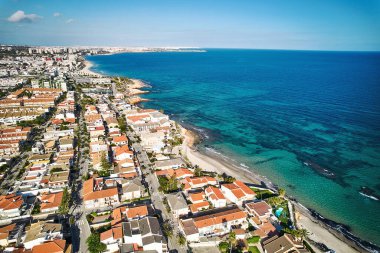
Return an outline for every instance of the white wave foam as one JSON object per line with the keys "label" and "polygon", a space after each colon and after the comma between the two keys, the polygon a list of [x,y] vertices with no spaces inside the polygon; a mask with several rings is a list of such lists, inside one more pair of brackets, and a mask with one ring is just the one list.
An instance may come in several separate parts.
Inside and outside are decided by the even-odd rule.
{"label": "white wave foam", "polygon": [[241,165],[244,169],[245,168],[249,169],[250,167],[243,163],[240,163],[240,167]]}

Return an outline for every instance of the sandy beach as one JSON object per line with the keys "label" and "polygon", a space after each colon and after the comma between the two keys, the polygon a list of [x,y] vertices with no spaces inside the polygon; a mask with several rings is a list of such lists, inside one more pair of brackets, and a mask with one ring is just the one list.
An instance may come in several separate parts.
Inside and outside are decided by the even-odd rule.
{"label": "sandy beach", "polygon": [[[250,184],[261,185],[265,184],[265,186],[275,191],[274,185],[269,180],[243,168],[228,163],[220,159],[216,159],[210,156],[199,153],[194,146],[194,142],[196,142],[196,135],[190,131],[182,127],[182,134],[185,138],[181,148],[183,156],[190,161],[193,165],[197,165],[204,170],[216,172],[220,174],[225,173],[238,179]],[[324,244],[329,248],[334,250],[338,253],[354,253],[359,252],[348,244],[348,240],[344,238],[340,239],[332,233],[318,221],[313,218],[310,212],[299,204],[293,201],[290,202],[295,206],[297,224],[300,228],[304,228],[310,232],[309,238],[315,242],[319,242]],[[317,252],[323,252],[314,246],[311,247]]]}
{"label": "sandy beach", "polygon": [[85,60],[84,62],[85,66],[82,70],[79,71],[80,74],[87,76],[90,76],[101,77],[103,76],[95,72],[89,69],[94,65],[89,61]]}

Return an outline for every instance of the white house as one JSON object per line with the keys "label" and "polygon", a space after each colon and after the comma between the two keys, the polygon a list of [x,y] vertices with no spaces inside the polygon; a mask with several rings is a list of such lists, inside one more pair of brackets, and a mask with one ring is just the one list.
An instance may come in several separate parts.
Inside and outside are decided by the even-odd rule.
{"label": "white house", "polygon": [[23,200],[22,196],[17,196],[14,194],[8,194],[10,195],[6,195],[0,196],[0,217],[4,218],[8,218],[20,216],[21,214],[21,209],[24,204],[24,200]]}
{"label": "white house", "polygon": [[235,206],[231,207],[221,208],[202,212],[201,214],[195,217],[191,218],[185,218],[180,220],[179,225],[180,230],[183,232],[186,238],[190,242],[195,241],[199,241],[199,237],[212,236],[220,236],[226,234],[230,232],[232,227],[239,227],[243,229],[248,228],[248,223],[246,219],[247,215],[246,213]]}
{"label": "white house", "polygon": [[129,147],[126,145],[125,145],[118,147],[114,148],[113,152],[114,156],[115,161],[116,160],[133,159],[133,151],[129,150]]}
{"label": "white house", "polygon": [[214,186],[210,186],[205,189],[205,193],[207,197],[208,201],[210,201],[213,206],[213,207],[218,208],[224,207],[227,205],[227,201],[225,197],[220,189]]}
{"label": "white house", "polygon": [[122,192],[121,199],[122,201],[127,200],[131,200],[143,197],[145,194],[146,189],[145,188],[142,184],[139,178],[135,178],[134,180],[128,181],[124,184],[122,186]]}
{"label": "white house", "polygon": [[83,187],[83,197],[84,203],[86,208],[100,208],[120,204],[119,196],[117,187],[106,187],[103,178],[92,178],[84,182]]}
{"label": "white house", "polygon": [[221,185],[221,190],[226,198],[231,202],[241,206],[245,201],[254,200],[256,195],[255,192],[242,182],[238,180],[237,180],[232,183],[226,184]]}

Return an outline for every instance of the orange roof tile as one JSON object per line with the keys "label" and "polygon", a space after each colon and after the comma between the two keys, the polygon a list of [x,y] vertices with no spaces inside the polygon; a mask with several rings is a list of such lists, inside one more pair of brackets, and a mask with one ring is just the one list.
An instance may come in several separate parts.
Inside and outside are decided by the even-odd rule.
{"label": "orange roof tile", "polygon": [[238,186],[243,190],[245,194],[249,194],[256,195],[256,193],[244,183],[241,181],[237,180],[233,182],[235,183],[234,184]]}
{"label": "orange roof tile", "polygon": [[32,248],[32,253],[64,253],[66,242],[65,240],[53,240],[55,241],[51,241],[47,242],[37,245]]}
{"label": "orange roof tile", "polygon": [[175,172],[176,177],[182,177],[186,175],[191,176],[195,175],[193,173],[193,172],[186,168],[178,168],[180,169],[176,169]]}
{"label": "orange roof tile", "polygon": [[114,150],[116,156],[118,156],[124,153],[133,154],[133,151],[130,151],[128,146],[126,145],[122,145],[124,146],[117,147],[115,148],[115,152]]}
{"label": "orange roof tile", "polygon": [[238,208],[234,208],[232,209],[216,213],[206,215],[194,218],[193,218],[195,225],[197,228],[201,228],[223,223],[225,222],[246,218],[247,214]]}
{"label": "orange roof tile", "polygon": [[200,210],[204,209],[208,209],[209,207],[210,206],[208,201],[204,201],[194,204],[192,204],[189,206],[192,213],[195,213],[199,211]]}
{"label": "orange roof tile", "polygon": [[204,192],[201,192],[197,193],[193,193],[189,194],[189,200],[194,203],[195,202],[196,202],[204,200],[205,195]]}
{"label": "orange roof tile", "polygon": [[118,195],[118,189],[116,188],[111,188],[103,190],[94,191],[94,179],[90,179],[84,182],[83,187],[83,199],[86,201],[102,198],[111,197]]}
{"label": "orange roof tile", "polygon": [[110,229],[100,234],[100,241],[103,241],[112,238],[115,240],[122,238],[122,228],[123,227],[119,226]]}
{"label": "orange roof tile", "polygon": [[126,213],[126,208],[125,206],[123,207],[115,208],[113,211],[112,215],[113,219],[121,219],[123,215],[122,215],[125,211]]}
{"label": "orange roof tile", "polygon": [[112,143],[113,142],[117,143],[120,142],[128,142],[128,138],[124,135],[119,136],[113,137]]}
{"label": "orange roof tile", "polygon": [[22,196],[17,196],[14,194],[10,194],[5,196],[0,196],[0,209],[6,210],[19,209],[24,202]]}
{"label": "orange roof tile", "polygon": [[132,207],[128,209],[127,210],[127,215],[128,219],[131,219],[139,217],[143,217],[148,215],[148,211],[147,206],[143,205],[144,206]]}
{"label": "orange roof tile", "polygon": [[169,177],[173,176],[175,172],[174,169],[170,169],[172,168],[165,170],[159,170],[155,171],[155,174],[158,176],[169,176]]}
{"label": "orange roof tile", "polygon": [[212,186],[210,186],[206,188],[205,192],[208,194],[210,194],[210,198],[213,194],[213,196],[216,196],[211,198],[214,198],[215,200],[220,199],[225,199],[225,197],[222,192],[219,188]]}
{"label": "orange roof tile", "polygon": [[119,176],[126,179],[130,178],[134,178],[137,177],[137,173],[135,172],[131,172],[129,173],[120,173]]}
{"label": "orange roof tile", "polygon": [[48,209],[52,208],[57,207],[61,204],[63,196],[63,192],[59,192],[55,193],[45,194],[41,195],[41,202],[42,202],[40,206],[41,208],[41,210]]}

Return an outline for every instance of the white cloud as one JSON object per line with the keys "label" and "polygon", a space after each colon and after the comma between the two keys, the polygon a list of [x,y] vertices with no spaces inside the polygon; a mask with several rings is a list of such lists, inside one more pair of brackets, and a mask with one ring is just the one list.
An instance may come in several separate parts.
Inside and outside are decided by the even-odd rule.
{"label": "white cloud", "polygon": [[69,19],[65,21],[67,22],[65,23],[69,24],[75,21],[73,20],[75,19]]}
{"label": "white cloud", "polygon": [[36,21],[42,17],[35,14],[25,14],[25,12],[23,11],[19,10],[14,13],[7,19],[9,22],[18,23],[31,23]]}
{"label": "white cloud", "polygon": [[53,13],[54,18],[55,17],[58,17],[62,15],[60,14],[62,13],[57,12]]}

